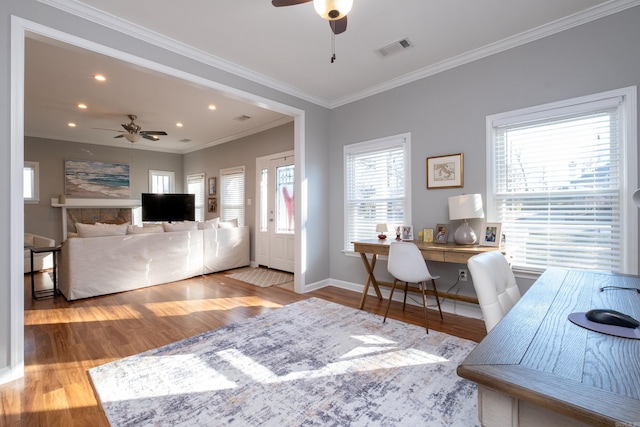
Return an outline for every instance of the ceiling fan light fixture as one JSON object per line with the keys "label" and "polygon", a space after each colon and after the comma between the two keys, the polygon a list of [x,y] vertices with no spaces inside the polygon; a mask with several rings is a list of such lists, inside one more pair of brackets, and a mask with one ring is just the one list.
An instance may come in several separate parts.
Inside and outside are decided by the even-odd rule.
{"label": "ceiling fan light fixture", "polygon": [[140,134],[125,133],[124,136],[125,139],[130,142],[133,143],[137,142],[140,138]]}
{"label": "ceiling fan light fixture", "polygon": [[323,18],[327,20],[336,20],[344,18],[351,10],[353,4],[353,0],[313,0],[314,7],[317,13]]}

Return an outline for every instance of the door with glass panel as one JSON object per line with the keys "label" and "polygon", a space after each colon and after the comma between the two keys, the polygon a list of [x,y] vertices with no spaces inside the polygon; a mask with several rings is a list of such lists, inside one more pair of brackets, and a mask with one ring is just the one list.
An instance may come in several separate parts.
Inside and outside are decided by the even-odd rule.
{"label": "door with glass panel", "polygon": [[290,272],[294,271],[294,217],[294,196],[294,161],[293,152],[287,152],[257,159],[257,180],[259,200],[257,204],[258,210],[259,225],[257,234],[256,255],[258,264],[271,268]]}

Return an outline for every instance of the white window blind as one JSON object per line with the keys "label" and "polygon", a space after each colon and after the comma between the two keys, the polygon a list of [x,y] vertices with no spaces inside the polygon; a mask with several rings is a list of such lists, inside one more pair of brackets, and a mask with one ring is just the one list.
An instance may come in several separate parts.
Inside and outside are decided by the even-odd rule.
{"label": "white window blind", "polygon": [[624,158],[628,148],[623,128],[625,96],[609,96],[599,99],[569,101],[554,108],[543,107],[488,118],[490,137],[487,202],[490,218],[503,223],[502,231],[506,238],[506,249],[513,258],[513,266],[526,270],[540,271],[552,266],[601,270],[622,273],[630,272],[626,252],[634,244],[637,252],[637,238],[627,239],[625,235],[625,198],[629,191],[625,184],[625,177],[629,170]]}
{"label": "white window blind", "polygon": [[204,173],[198,173],[198,174],[187,175],[187,193],[195,195],[195,221],[204,221],[205,204],[204,201],[204,189],[205,187],[204,182],[205,180]]}
{"label": "white window blind", "polygon": [[149,189],[150,193],[154,193],[165,194],[174,192],[175,173],[173,171],[169,171],[149,170]]}
{"label": "white window blind", "polygon": [[375,225],[385,223],[388,227],[390,236],[395,236],[395,227],[410,224],[410,195],[409,138],[407,134],[390,138],[350,145],[344,148],[345,174],[345,232],[344,249],[353,252],[353,241],[375,239],[377,234]]}
{"label": "white window blind", "polygon": [[243,226],[245,219],[244,196],[245,198],[245,171],[244,167],[238,167],[221,170],[221,191],[220,195],[221,199],[220,208],[220,219],[223,221],[229,221],[237,218],[239,226]]}

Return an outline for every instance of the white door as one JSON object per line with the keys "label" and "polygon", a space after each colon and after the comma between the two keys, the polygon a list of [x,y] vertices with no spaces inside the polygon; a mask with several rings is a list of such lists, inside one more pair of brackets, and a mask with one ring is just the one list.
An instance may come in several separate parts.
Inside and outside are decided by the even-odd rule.
{"label": "white door", "polygon": [[258,264],[271,268],[289,272],[294,271],[294,173],[294,162],[293,151],[257,159],[257,181],[259,198],[258,203],[258,212],[259,224],[257,235],[256,255]]}

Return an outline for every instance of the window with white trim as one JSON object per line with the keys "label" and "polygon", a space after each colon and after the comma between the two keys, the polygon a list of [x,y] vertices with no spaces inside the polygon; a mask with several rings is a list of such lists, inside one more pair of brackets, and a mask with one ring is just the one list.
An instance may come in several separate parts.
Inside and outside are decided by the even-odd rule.
{"label": "window with white trim", "polygon": [[220,194],[220,221],[228,221],[238,218],[238,226],[243,226],[245,222],[245,207],[244,203],[245,193],[245,167],[242,166],[233,168],[223,169],[220,172],[221,179]]}
{"label": "window with white trim", "polygon": [[491,116],[487,117],[487,204],[488,219],[502,223],[506,250],[513,258],[513,268],[540,272],[551,266],[597,270],[620,273],[637,273],[637,210],[629,200],[637,182],[636,115],[636,91],[633,87]]}
{"label": "window with white trim", "polygon": [[344,146],[345,195],[344,210],[345,237],[343,246],[345,251],[353,251],[353,241],[375,239],[378,234],[376,230],[376,224],[387,224],[389,237],[394,239],[396,227],[411,224],[410,157],[410,134],[405,134],[391,137]]}
{"label": "window with white trim", "polygon": [[204,221],[205,211],[205,204],[204,202],[205,198],[204,194],[205,188],[205,177],[204,173],[200,173],[196,174],[192,174],[187,176],[187,194],[195,194],[195,221]]}
{"label": "window with white trim", "polygon": [[175,191],[175,172],[171,171],[149,170],[149,193],[163,194],[174,193]]}
{"label": "window with white trim", "polygon": [[39,203],[39,162],[25,161],[23,169],[23,197],[25,203]]}

